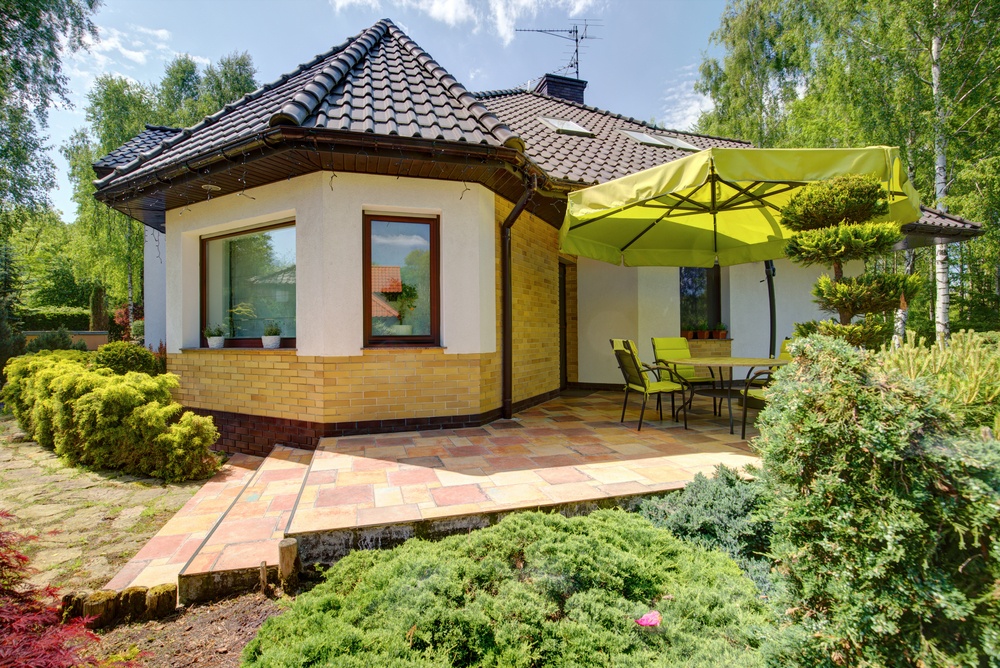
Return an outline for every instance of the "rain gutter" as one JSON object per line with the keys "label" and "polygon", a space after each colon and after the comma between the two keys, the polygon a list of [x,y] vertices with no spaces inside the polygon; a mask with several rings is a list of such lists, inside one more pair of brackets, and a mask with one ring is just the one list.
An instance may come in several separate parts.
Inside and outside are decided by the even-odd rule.
{"label": "rain gutter", "polygon": [[517,219],[524,209],[537,187],[537,178],[533,175],[527,183],[523,193],[501,225],[501,275],[502,309],[502,418],[509,419],[513,416],[512,359],[513,355],[512,288],[512,271],[511,230]]}

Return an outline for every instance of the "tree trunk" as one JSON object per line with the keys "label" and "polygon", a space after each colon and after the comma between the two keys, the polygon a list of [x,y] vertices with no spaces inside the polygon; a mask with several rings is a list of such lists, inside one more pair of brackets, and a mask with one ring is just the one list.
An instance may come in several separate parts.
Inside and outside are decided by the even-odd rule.
{"label": "tree trunk", "polygon": [[[934,108],[935,200],[935,207],[942,211],[947,211],[946,199],[947,193],[947,174],[945,124],[945,112],[942,100],[940,54],[942,40],[940,34],[933,34],[931,41],[931,58],[932,92]],[[935,322],[936,338],[940,341],[949,337],[949,313],[950,303],[948,254],[946,244],[938,244],[935,250],[935,277],[937,297],[936,301]],[[939,0],[934,0],[933,5],[935,16],[939,9]]]}
{"label": "tree trunk", "polygon": [[[908,307],[901,296],[900,307],[895,311],[894,333],[900,342],[905,341],[905,333],[908,316]],[[915,268],[916,252],[912,249],[905,250],[905,260],[904,273],[907,277],[913,275]]]}

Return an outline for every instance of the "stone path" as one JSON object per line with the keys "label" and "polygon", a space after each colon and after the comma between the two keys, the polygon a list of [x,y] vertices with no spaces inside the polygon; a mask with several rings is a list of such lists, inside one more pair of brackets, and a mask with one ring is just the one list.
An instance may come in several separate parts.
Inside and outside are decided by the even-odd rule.
{"label": "stone path", "polygon": [[308,557],[327,562],[358,546],[392,544],[414,535],[428,535],[485,525],[504,512],[532,508],[564,508],[626,502],[634,497],[682,487],[699,472],[710,474],[719,463],[739,468],[756,460],[743,441],[729,433],[728,418],[712,416],[710,404],[696,407],[687,430],[674,421],[647,421],[639,433],[635,421],[619,423],[621,394],[600,392],[582,396],[565,396],[516,415],[516,420],[499,421],[474,429],[444,430],[324,439],[315,453],[278,446],[264,462],[235,458],[161,530],[108,586],[119,589],[132,584],[154,585],[157,578],[172,582],[180,575],[182,599],[216,590],[226,582],[253,582],[261,560],[272,566],[277,563],[277,542],[286,535],[298,538]]}
{"label": "stone path", "polygon": [[25,534],[38,536],[37,540],[22,546],[31,559],[31,566],[39,571],[30,580],[37,585],[49,584],[69,590],[95,590],[101,588],[205,483],[199,482],[166,485],[155,479],[145,479],[104,472],[92,472],[65,465],[54,453],[32,442],[11,442],[10,438],[19,430],[12,418],[0,421],[0,508],[14,514],[15,520],[4,527]]}

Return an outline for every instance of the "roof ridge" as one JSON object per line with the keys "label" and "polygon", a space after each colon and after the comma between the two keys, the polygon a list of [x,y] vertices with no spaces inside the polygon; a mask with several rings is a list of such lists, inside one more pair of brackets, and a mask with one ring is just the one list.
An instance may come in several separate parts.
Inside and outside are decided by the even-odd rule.
{"label": "roof ridge", "polygon": [[525,145],[523,140],[519,137],[491,111],[486,107],[452,75],[413,40],[389,21],[390,31],[415,58],[420,65],[443,85],[476,119],[495,138],[503,145],[523,152]]}
{"label": "roof ridge", "polygon": [[485,93],[499,93],[491,97],[502,97],[521,93],[536,96],[545,99],[567,104],[589,111],[604,114],[614,118],[625,120],[657,131],[673,133],[681,135],[735,142],[751,145],[749,141],[727,137],[723,137],[699,133],[658,127],[649,123],[630,116],[623,115],[593,106],[554,96],[548,95],[532,90],[509,89],[498,91],[489,91]]}
{"label": "roof ridge", "polygon": [[929,206],[921,204],[920,207],[923,210],[953,221],[980,226],[983,224],[973,221],[971,221],[961,216]]}
{"label": "roof ridge", "polygon": [[292,71],[283,74],[273,81],[262,85],[253,91],[232,102],[226,104],[217,112],[205,117],[197,123],[187,128],[162,128],[166,130],[177,130],[173,136],[163,140],[156,146],[148,151],[139,153],[132,161],[115,168],[104,177],[93,181],[98,190],[107,185],[114,179],[137,169],[144,163],[185,140],[195,132],[214,123],[230,112],[261,96],[351,45],[355,41],[364,33],[360,33],[355,36],[301,64]]}
{"label": "roof ridge", "polygon": [[316,74],[312,81],[301,87],[296,94],[268,119],[268,127],[289,124],[299,126],[312,114],[321,102],[344,77],[385,35],[395,25],[387,18],[379,21],[355,37],[348,45],[336,52],[328,52],[324,59],[337,54],[329,64]]}
{"label": "roof ridge", "polygon": [[484,91],[470,92],[477,99],[487,99],[512,95],[520,93],[529,92],[526,88],[511,88],[507,89],[499,89]]}

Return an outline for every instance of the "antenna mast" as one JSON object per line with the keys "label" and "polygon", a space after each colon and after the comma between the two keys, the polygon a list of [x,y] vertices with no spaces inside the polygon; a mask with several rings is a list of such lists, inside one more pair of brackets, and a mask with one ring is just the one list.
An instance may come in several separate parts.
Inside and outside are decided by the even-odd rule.
{"label": "antenna mast", "polygon": [[582,25],[582,31],[579,23],[574,23],[570,29],[525,29],[517,28],[515,32],[533,32],[546,34],[568,40],[574,43],[573,52],[569,63],[565,66],[556,70],[556,72],[563,71],[572,71],[575,79],[580,79],[579,68],[579,63],[580,45],[582,41],[590,39],[599,39],[596,37],[588,34],[588,29],[595,26],[593,20],[584,19]]}

